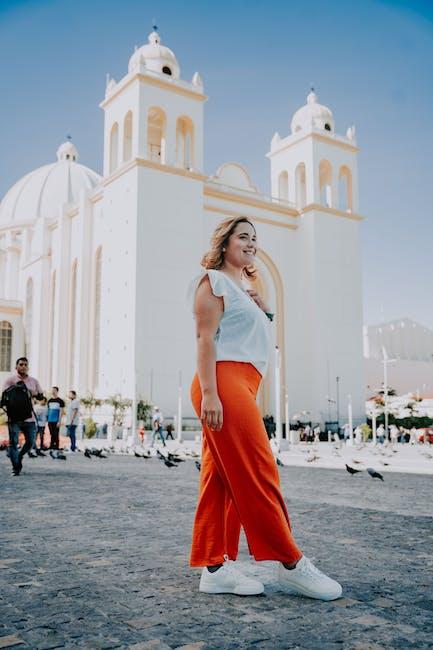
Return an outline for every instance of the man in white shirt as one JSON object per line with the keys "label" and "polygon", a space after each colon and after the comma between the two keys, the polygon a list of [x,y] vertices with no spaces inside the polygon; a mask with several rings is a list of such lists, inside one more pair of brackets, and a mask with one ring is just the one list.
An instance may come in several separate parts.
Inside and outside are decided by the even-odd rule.
{"label": "man in white shirt", "polygon": [[151,446],[153,447],[155,440],[158,435],[164,446],[166,446],[164,437],[162,424],[163,422],[163,416],[158,406],[154,406],[154,413],[152,417],[152,425],[153,433]]}
{"label": "man in white shirt", "polygon": [[79,408],[80,404],[77,395],[76,391],[70,390],[68,397],[69,397],[70,401],[67,407],[66,420],[67,435],[70,437],[71,445],[70,449],[72,453],[76,451],[76,430],[79,423]]}

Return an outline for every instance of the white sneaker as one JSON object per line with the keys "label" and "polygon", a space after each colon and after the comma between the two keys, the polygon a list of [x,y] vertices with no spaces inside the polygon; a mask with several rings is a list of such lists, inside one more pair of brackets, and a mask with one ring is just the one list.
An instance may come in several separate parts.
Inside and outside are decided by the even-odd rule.
{"label": "white sneaker", "polygon": [[342,588],[339,583],[324,574],[306,557],[302,556],[294,569],[288,570],[280,563],[278,570],[278,579],[281,586],[288,592],[294,594],[327,601],[339,598],[342,594]]}
{"label": "white sneaker", "polygon": [[264,585],[259,581],[245,576],[237,569],[233,566],[233,562],[226,561],[219,569],[212,573],[205,567],[203,568],[200,581],[199,590],[200,592],[216,594],[221,593],[232,593],[238,595],[257,595],[263,593],[264,589]]}

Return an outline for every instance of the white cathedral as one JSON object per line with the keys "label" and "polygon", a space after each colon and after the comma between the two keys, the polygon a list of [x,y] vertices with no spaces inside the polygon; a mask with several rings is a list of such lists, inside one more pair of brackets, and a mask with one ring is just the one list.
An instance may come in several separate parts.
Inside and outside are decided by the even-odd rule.
{"label": "white cathedral", "polygon": [[[340,399],[340,420],[347,411],[347,401],[352,400],[354,421],[364,418],[364,396],[360,235],[361,217],[358,212],[357,145],[353,126],[343,135],[336,134],[332,112],[319,103],[313,90],[292,119],[288,136],[275,133],[270,143],[271,197],[259,192],[243,165],[228,161],[209,177],[203,170],[204,127],[203,122],[206,97],[200,75],[195,73],[190,83],[181,79],[178,60],[154,29],[146,43],[131,55],[127,73],[119,82],[108,78],[104,101],[104,159],[102,176],[79,163],[77,149],[70,140],[58,147],[57,161],[28,173],[7,192],[0,205],[0,380],[13,370],[16,357],[27,354],[32,373],[46,389],[58,384],[63,394],[74,388],[80,397],[89,392],[104,398],[117,392],[127,398],[148,397],[169,416],[177,411],[180,376],[185,416],[193,416],[188,394],[195,367],[194,322],[185,298],[188,283],[200,270],[200,261],[216,223],[230,216],[245,215],[256,224],[258,233],[258,287],[277,314],[272,326],[275,346],[279,346],[282,412],[286,393],[291,414],[304,411],[313,422],[335,419],[335,400]],[[274,356],[259,397],[263,413],[275,413]]]}

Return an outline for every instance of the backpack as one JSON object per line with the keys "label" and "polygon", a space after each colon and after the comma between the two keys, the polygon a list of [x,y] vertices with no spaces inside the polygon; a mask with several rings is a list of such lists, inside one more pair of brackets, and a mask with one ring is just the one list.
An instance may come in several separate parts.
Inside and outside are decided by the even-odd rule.
{"label": "backpack", "polygon": [[6,411],[8,417],[8,421],[12,423],[24,421],[32,417],[33,410],[31,398],[30,394],[24,382],[19,380],[17,383],[3,391],[1,398],[0,406]]}

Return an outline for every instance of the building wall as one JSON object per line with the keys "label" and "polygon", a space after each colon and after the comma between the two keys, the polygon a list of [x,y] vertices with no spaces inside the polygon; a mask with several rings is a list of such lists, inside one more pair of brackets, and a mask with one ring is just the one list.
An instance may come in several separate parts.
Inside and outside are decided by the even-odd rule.
{"label": "building wall", "polygon": [[[415,393],[419,391],[420,395],[433,393],[433,362],[409,360],[400,359],[388,364],[388,383],[390,387],[396,390],[398,394]],[[364,363],[367,393],[375,392],[382,387],[384,375],[383,370],[383,364],[379,359],[365,358]]]}

